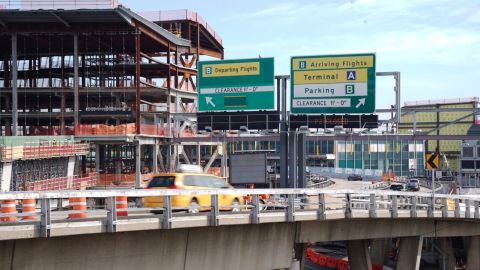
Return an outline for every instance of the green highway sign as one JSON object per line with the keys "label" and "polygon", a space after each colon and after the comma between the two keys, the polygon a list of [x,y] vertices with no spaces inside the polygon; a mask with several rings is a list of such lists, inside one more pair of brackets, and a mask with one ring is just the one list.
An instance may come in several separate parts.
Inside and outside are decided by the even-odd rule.
{"label": "green highway sign", "polygon": [[291,112],[295,114],[337,114],[373,113],[375,109],[375,54],[353,54],[349,55],[336,55],[291,57]]}
{"label": "green highway sign", "polygon": [[259,58],[257,59],[223,60],[217,61],[203,61],[199,62],[198,90],[198,112],[232,111],[275,110],[274,71],[274,58]]}

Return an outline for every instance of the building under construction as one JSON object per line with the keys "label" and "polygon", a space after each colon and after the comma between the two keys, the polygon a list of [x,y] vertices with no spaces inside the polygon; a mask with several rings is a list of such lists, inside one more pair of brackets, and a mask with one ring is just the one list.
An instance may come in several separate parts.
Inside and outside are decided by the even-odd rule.
{"label": "building under construction", "polygon": [[[114,6],[110,8],[92,9],[37,9],[27,10],[6,8],[0,12],[0,119],[2,136],[74,136],[76,142],[89,143],[90,150],[77,159],[79,170],[97,175],[98,185],[140,185],[154,173],[160,170],[170,171],[176,165],[171,163],[176,147],[171,147],[171,137],[191,135],[194,114],[197,104],[197,63],[201,54],[216,58],[223,58],[222,40],[197,13],[186,10],[170,12],[151,12],[141,16],[122,6]],[[51,157],[50,162],[59,162]]]}

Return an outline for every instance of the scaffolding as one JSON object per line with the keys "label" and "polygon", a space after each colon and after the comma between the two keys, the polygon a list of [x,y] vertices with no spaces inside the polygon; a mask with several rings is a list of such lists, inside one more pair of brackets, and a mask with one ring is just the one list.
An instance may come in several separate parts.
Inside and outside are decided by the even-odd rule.
{"label": "scaffolding", "polygon": [[[195,121],[193,115],[178,119],[173,115],[195,112],[197,107],[197,63],[201,54],[223,59],[223,48],[221,39],[205,21],[195,13],[188,12],[182,17],[176,17],[175,21],[148,20],[122,6],[117,6],[115,1],[53,1],[50,6],[42,6],[42,10],[24,10],[40,8],[34,4],[47,4],[41,1],[8,1],[7,9],[0,12],[0,51],[5,52],[0,58],[0,132],[2,136],[74,135],[76,139],[88,144],[10,147],[6,146],[0,154],[7,160],[64,157],[83,154],[86,148],[90,154],[82,164],[82,171],[98,174],[99,183],[108,184],[133,183],[138,184],[158,170],[158,152],[165,152],[172,157],[172,138],[184,134],[192,137],[195,131],[185,128],[185,124]],[[117,155],[111,155],[107,152],[117,147],[123,149],[129,148],[135,155],[119,160]],[[100,156],[105,157],[101,162],[92,162],[87,160]],[[13,11],[15,2],[25,4]],[[101,3],[107,6],[87,6]]]}

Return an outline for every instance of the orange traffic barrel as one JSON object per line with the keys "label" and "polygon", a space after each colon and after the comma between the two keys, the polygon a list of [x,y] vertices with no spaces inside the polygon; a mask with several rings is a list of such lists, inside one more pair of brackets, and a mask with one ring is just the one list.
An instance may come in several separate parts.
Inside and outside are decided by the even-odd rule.
{"label": "orange traffic barrel", "polygon": [[[1,213],[4,214],[9,214],[16,213],[16,201],[14,200],[2,200],[1,203]],[[12,222],[17,220],[15,216],[9,216],[5,217],[1,217],[0,220],[0,221],[7,222]]]}
{"label": "orange traffic barrel", "polygon": [[22,213],[32,213],[33,215],[29,216],[31,215],[22,216],[22,219],[25,220],[32,220],[36,219],[36,216],[34,214],[36,210],[36,200],[34,199],[23,199],[22,202]]}
{"label": "orange traffic barrel", "polygon": [[127,196],[117,196],[116,199],[116,210],[117,216],[128,216],[128,210],[127,212],[128,205],[127,200]]}
{"label": "orange traffic barrel", "polygon": [[[86,197],[79,197],[77,198],[69,198],[69,202],[70,210],[79,211],[86,211],[87,209]],[[85,218],[87,217],[87,213],[86,212],[84,213],[72,213],[68,214],[68,217],[71,218]]]}

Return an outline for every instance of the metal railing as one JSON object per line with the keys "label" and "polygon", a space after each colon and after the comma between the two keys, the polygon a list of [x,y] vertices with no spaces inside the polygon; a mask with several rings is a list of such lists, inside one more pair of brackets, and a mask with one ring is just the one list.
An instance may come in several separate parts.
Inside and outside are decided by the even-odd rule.
{"label": "metal railing", "polygon": [[[7,239],[56,236],[98,232],[109,232],[227,225],[238,224],[252,224],[278,222],[294,222],[298,221],[379,218],[393,218],[480,219],[480,196],[466,195],[453,195],[437,194],[433,200],[430,193],[382,191],[302,189],[238,189],[188,190],[171,189],[159,190],[106,190],[31,192],[18,192],[0,193],[0,201],[16,200],[17,204],[24,199],[35,199],[38,207],[35,212],[21,213],[16,212],[0,214],[0,220],[14,216],[18,221],[0,222],[0,240]],[[187,196],[191,198],[205,194],[210,197],[210,203],[205,205],[190,205],[186,207],[178,207],[172,203],[177,196]],[[221,205],[221,199],[228,195],[237,197],[252,196],[249,204]],[[142,203],[143,199],[150,196],[163,197],[163,204],[161,208],[145,208]],[[129,208],[121,210],[127,212],[129,216],[118,216],[116,199],[121,196],[129,197]],[[86,207],[82,210],[66,208],[68,204],[67,200],[73,198],[86,198]],[[88,217],[75,220],[67,216],[77,213],[86,213]],[[34,219],[21,220],[25,216],[34,216]],[[227,213],[220,210],[233,210]]]}
{"label": "metal railing", "polygon": [[103,9],[114,8],[119,5],[118,1],[114,0],[0,0],[0,9],[18,9],[23,10],[46,9]]}
{"label": "metal railing", "polygon": [[189,20],[197,22],[201,25],[221,44],[223,44],[223,39],[214,30],[207,22],[206,20],[201,17],[198,13],[190,10],[184,9],[179,10],[172,10],[156,11],[152,11],[140,12],[139,15],[151,21],[156,22],[162,22],[182,20]]}

